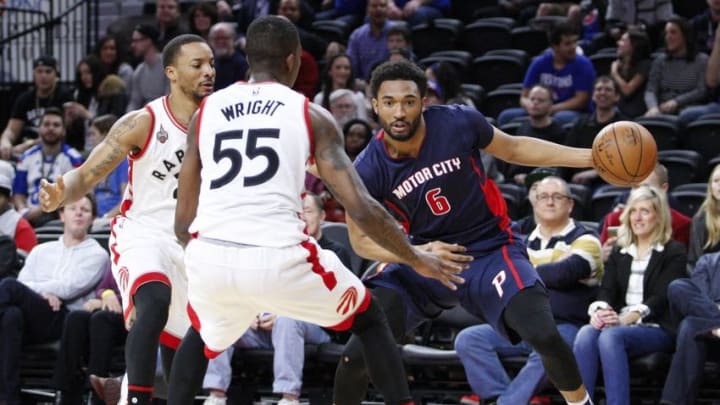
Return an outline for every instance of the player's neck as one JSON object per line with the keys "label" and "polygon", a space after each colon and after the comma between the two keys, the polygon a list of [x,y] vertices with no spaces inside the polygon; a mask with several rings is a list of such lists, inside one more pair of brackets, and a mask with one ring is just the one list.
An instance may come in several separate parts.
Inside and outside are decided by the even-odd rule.
{"label": "player's neck", "polygon": [[172,91],[168,97],[168,103],[173,116],[183,125],[187,127],[193,114],[197,109],[200,104],[191,98],[177,95],[181,92],[179,91]]}
{"label": "player's neck", "polygon": [[383,137],[387,151],[391,158],[395,159],[404,158],[416,158],[418,155],[422,146],[426,133],[424,122],[421,122],[416,131],[414,136],[408,140],[404,141],[400,141],[393,139],[386,133]]}

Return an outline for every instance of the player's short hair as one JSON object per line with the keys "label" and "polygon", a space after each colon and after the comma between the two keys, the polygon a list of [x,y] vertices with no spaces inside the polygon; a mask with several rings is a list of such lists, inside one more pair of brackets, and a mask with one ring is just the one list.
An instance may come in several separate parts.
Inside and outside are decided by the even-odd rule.
{"label": "player's short hair", "polygon": [[41,124],[45,117],[50,115],[57,116],[61,119],[61,121],[64,126],[65,121],[63,112],[60,108],[54,107],[46,107],[43,112],[41,118],[40,123],[41,121]]}
{"label": "player's short hair", "polygon": [[182,34],[170,40],[164,48],[162,53],[163,65],[165,68],[169,66],[174,65],[183,45],[199,42],[206,43],[206,41],[200,36],[193,34]]}
{"label": "player's short hair", "polygon": [[400,61],[396,62],[386,62],[378,66],[373,72],[371,78],[371,90],[373,98],[377,98],[379,89],[383,82],[397,80],[405,80],[415,82],[422,96],[425,96],[427,89],[427,79],[422,69],[413,63],[408,61]]}
{"label": "player's short hair", "polygon": [[250,69],[256,71],[260,68],[262,70],[271,71],[275,71],[285,64],[285,59],[288,55],[295,54],[299,47],[300,43],[298,31],[290,21],[283,17],[269,15],[255,19],[250,25],[247,30],[245,51]]}

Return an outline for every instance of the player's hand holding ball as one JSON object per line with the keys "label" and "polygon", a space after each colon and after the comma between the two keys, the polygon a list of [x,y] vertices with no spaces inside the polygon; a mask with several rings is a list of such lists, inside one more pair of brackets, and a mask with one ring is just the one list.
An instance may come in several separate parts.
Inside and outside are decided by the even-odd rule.
{"label": "player's hand holding ball", "polygon": [[636,122],[626,121],[619,121],[605,126],[595,137],[592,147],[593,166],[601,178],[610,184],[622,187],[629,187],[639,184],[654,170],[657,162],[657,147],[653,135],[644,127]]}

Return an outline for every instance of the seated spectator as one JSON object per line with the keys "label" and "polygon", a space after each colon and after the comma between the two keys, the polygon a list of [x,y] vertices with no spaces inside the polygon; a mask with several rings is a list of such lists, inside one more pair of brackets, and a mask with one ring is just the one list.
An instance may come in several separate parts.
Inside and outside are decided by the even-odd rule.
{"label": "seated spectator", "polygon": [[[535,84],[529,92],[527,108],[529,116],[529,120],[523,122],[518,129],[518,134],[541,139],[560,144],[565,140],[565,131],[561,124],[551,116],[552,102],[552,90],[545,85]],[[534,168],[525,166],[511,165],[507,171],[508,177],[512,178],[514,182],[520,185],[524,184],[526,175]]]}
{"label": "seated spectator", "polygon": [[329,101],[330,107],[329,109],[338,124],[342,127],[349,121],[352,119],[361,119],[355,100],[355,93],[348,89],[339,89],[333,91],[330,95]]}
{"label": "seated spectator", "polygon": [[688,107],[681,112],[679,118],[680,124],[685,126],[706,114],[720,113],[720,92],[717,91],[720,89],[720,35],[715,34],[715,44],[709,57],[705,71],[704,80],[711,97],[711,102],[706,104]]}
{"label": "seated spectator", "polygon": [[702,381],[706,354],[706,338],[720,342],[720,263],[720,253],[704,254],[699,260],[690,279],[675,280],[669,285],[668,296],[671,312],[679,323],[675,351],[665,383],[660,403],[673,405],[688,404],[695,404],[699,387]]}
{"label": "seated spectator", "polygon": [[351,27],[356,27],[360,25],[365,15],[367,4],[367,0],[322,0],[322,9],[325,10],[316,14],[316,19],[319,20],[336,20],[334,19],[345,21]]}
{"label": "seated spectator", "polygon": [[470,98],[464,95],[461,86],[460,75],[451,63],[445,61],[434,63],[425,70],[425,74],[428,79],[428,105],[439,104],[463,104],[475,108],[474,104]]}
{"label": "seated spectator", "polygon": [[371,126],[365,121],[361,119],[352,119],[347,121],[343,127],[343,131],[345,142],[345,151],[352,162],[362,152],[372,139],[373,133]]}
{"label": "seated spectator", "polygon": [[218,13],[216,5],[212,2],[206,1],[201,1],[191,7],[188,13],[188,24],[190,33],[200,36],[206,40],[208,40],[209,36],[210,28],[219,21]]}
{"label": "seated spectator", "polygon": [[551,113],[559,123],[564,124],[572,122],[583,112],[587,111],[595,75],[594,67],[588,58],[576,53],[578,37],[575,27],[564,22],[553,27],[549,34],[550,50],[533,60],[529,67],[524,79],[520,102],[521,108],[513,108],[502,111],[498,118],[498,124],[502,126],[514,118],[527,115],[530,104],[529,95],[530,89],[537,84],[544,84],[553,91]]}
{"label": "seated spectator", "polygon": [[40,244],[29,255],[17,279],[7,278],[0,281],[0,345],[2,352],[0,359],[0,400],[9,405],[20,405],[20,388],[19,363],[23,344],[35,344],[52,342],[60,338],[65,318],[70,311],[81,309],[87,300],[94,296],[94,289],[110,265],[109,255],[95,239],[88,237],[87,233],[96,213],[93,197],[87,195],[79,200],[65,205],[59,212],[64,225],[64,232],[57,241]]}
{"label": "seated spectator", "polygon": [[[260,314],[245,334],[231,347],[219,356],[211,360],[202,386],[210,391],[210,395],[203,405],[224,405],[226,401],[226,392],[230,384],[231,374],[230,361],[235,348],[274,348],[274,358],[273,365],[274,375],[273,392],[282,395],[279,405],[298,405],[301,392],[305,344],[321,344],[329,341],[330,337],[320,326],[284,317],[277,317],[271,314]],[[321,199],[316,194],[308,193],[304,197],[302,218],[306,225],[307,234],[316,239],[322,248],[332,250],[346,267],[350,267],[350,253],[342,246],[325,237],[322,233],[321,226],[324,216]]]}
{"label": "seated spectator", "polygon": [[[280,0],[277,10],[277,15],[284,16],[294,24],[297,28],[302,48],[307,51],[317,60],[323,60],[328,51],[331,42],[319,35],[311,31],[312,23],[314,20],[314,16],[312,8],[302,0]],[[333,42],[332,49],[336,49],[340,44]]]}
{"label": "seated spectator", "polygon": [[359,86],[355,78],[350,58],[345,54],[338,54],[329,59],[326,65],[326,70],[323,74],[321,81],[321,90],[313,97],[313,102],[322,106],[330,111],[330,94],[339,89],[347,89],[353,91],[353,101],[355,104],[358,118],[368,121],[368,104],[364,95],[361,91],[356,91]]}
{"label": "seated spectator", "polygon": [[[82,395],[89,385],[88,376],[108,377],[114,349],[124,343],[127,335],[123,319],[120,293],[109,266],[103,278],[95,290],[94,298],[88,300],[82,308],[68,313],[65,320],[53,377],[53,386],[59,391],[56,395],[55,403],[61,405],[76,405],[82,403]],[[105,404],[100,399],[93,396],[92,405]],[[87,365],[87,371],[83,370],[83,365]]]}
{"label": "seated spectator", "polygon": [[348,43],[347,53],[351,60],[352,65],[352,69],[358,79],[368,81],[372,72],[372,68],[386,60],[388,52],[387,45],[387,36],[391,24],[388,20],[388,0],[368,0],[367,7],[367,16],[368,22],[357,28],[351,34]]}
{"label": "seated spectator", "polygon": [[155,18],[156,16],[155,27],[158,32],[158,39],[157,46],[161,51],[169,41],[179,35],[189,33],[189,29],[180,18],[179,2],[176,0],[157,0]]}
{"label": "seated spectator", "polygon": [[40,143],[34,146],[21,155],[17,165],[17,173],[13,183],[13,202],[16,208],[35,228],[57,217],[57,213],[44,213],[39,204],[40,181],[43,179],[52,180],[82,163],[82,157],[80,153],[63,142],[65,134],[65,124],[61,110],[54,108],[46,108],[40,122]]}
{"label": "seated spectator", "polygon": [[705,198],[692,220],[690,231],[688,254],[688,268],[691,274],[699,258],[705,254],[720,251],[720,163],[713,168],[708,181]]}
{"label": "seated spectator", "polygon": [[528,236],[537,226],[537,222],[535,216],[535,205],[537,204],[536,191],[539,181],[551,176],[555,177],[559,177],[560,170],[558,168],[550,167],[539,167],[534,169],[526,176],[524,185],[527,190],[527,196],[531,209],[530,214],[520,219],[511,218],[515,221],[512,227],[515,232],[524,237]]}
{"label": "seated spectator", "polygon": [[111,36],[104,36],[99,40],[93,53],[101,62],[103,69],[103,76],[113,75],[118,75],[122,80],[127,88],[130,85],[133,69],[128,63],[123,61],[124,52],[118,52],[118,46],[115,37]]}
{"label": "seated spectator", "polygon": [[[537,183],[533,210],[538,224],[527,240],[527,249],[531,262],[536,268],[547,288],[550,299],[550,306],[563,340],[571,347],[579,328],[589,320],[585,309],[595,298],[603,270],[600,243],[593,232],[574,222],[570,215],[573,208],[573,202],[567,183],[558,177],[546,177]],[[476,394],[488,403],[495,401],[501,404],[528,404],[545,379],[545,372],[539,355],[525,342],[514,345],[496,332],[486,323],[461,330],[455,341],[455,349],[466,371],[468,381]],[[527,363],[512,381],[500,361],[502,356],[529,355]]]}
{"label": "seated spectator", "polygon": [[402,19],[408,22],[410,26],[414,26],[420,24],[429,22],[437,18],[441,18],[446,11],[450,9],[450,0],[388,0],[388,17],[394,20],[398,20]]}
{"label": "seated spectator", "polygon": [[410,56],[408,59],[412,61],[417,60],[413,52],[412,43],[412,39],[410,31],[404,25],[397,25],[389,28],[387,35],[387,48],[391,54],[393,50],[402,49],[406,50]]}
{"label": "seated spectator", "polygon": [[[607,125],[614,122],[627,119],[617,108],[620,97],[620,89],[618,84],[608,76],[601,76],[596,79],[593,89],[592,99],[596,110],[591,114],[580,117],[571,127],[563,143],[568,146],[583,148],[590,148],[597,134]],[[572,183],[589,185],[594,188],[604,183],[595,170],[591,168],[585,169],[563,168],[564,178]]]}
{"label": "seated spectator", "polygon": [[[125,114],[129,99],[126,83],[117,75],[112,74],[105,77],[99,85],[97,92],[97,106],[96,117],[109,114],[117,116],[121,116]],[[86,144],[86,152],[92,149]]]}
{"label": "seated spectator", "polygon": [[[606,215],[602,223],[600,235],[600,240],[603,245],[603,260],[607,260],[609,254],[618,240],[618,236],[611,236],[609,232],[611,228],[618,229],[617,227],[621,226],[621,217],[625,209],[624,203],[622,204]],[[671,238],[681,243],[687,248],[689,241],[691,219],[674,209],[670,207],[671,227]],[[667,168],[659,162],[652,173],[640,183],[640,186],[651,186],[660,191],[666,200],[668,199],[668,190],[669,188]]]}
{"label": "seated spectator", "polygon": [[652,43],[656,46],[650,46],[653,50],[658,44],[656,40],[664,25],[673,15],[673,9],[672,2],[668,0],[608,0],[606,12],[606,28],[609,28],[611,36],[615,39],[619,38],[623,28],[633,26],[643,26],[653,40]]}
{"label": "seated spectator", "polygon": [[602,370],[607,405],[630,404],[630,382],[629,359],[655,352],[672,352],[674,345],[673,333],[675,326],[671,319],[667,297],[668,285],[674,280],[686,276],[686,257],[684,245],[671,239],[670,211],[663,191],[650,186],[640,186],[632,191],[618,231],[618,242],[605,264],[605,271],[597,298],[588,308],[590,324],[583,326],[575,338],[574,351],[585,386],[592,399],[595,391],[598,374]]}
{"label": "seated spectator", "polygon": [[225,22],[221,22],[212,26],[209,33],[209,44],[213,50],[215,61],[215,75],[214,90],[220,90],[235,82],[245,80],[248,69],[248,64],[245,55],[235,46],[236,36],[235,29],[231,23]]}
{"label": "seated spectator", "polygon": [[656,116],[662,114],[674,115],[680,113],[687,106],[698,103],[704,100],[706,95],[705,80],[705,71],[708,59],[707,55],[696,51],[692,27],[687,20],[681,17],[673,17],[666,23],[664,35],[665,41],[665,52],[656,57],[652,64],[645,94],[645,102],[648,109],[644,116]]}
{"label": "seated spectator", "polygon": [[618,85],[621,95],[618,107],[623,114],[633,118],[643,115],[647,110],[644,99],[645,89],[651,66],[649,40],[645,32],[635,29],[631,29],[623,34],[617,42],[617,51],[618,59],[611,64],[611,76]]}
{"label": "seated spectator", "polygon": [[6,235],[14,240],[17,250],[26,256],[38,243],[35,232],[30,223],[17,212],[11,202],[12,190],[12,186],[15,176],[15,170],[10,163],[0,160],[0,235]]}
{"label": "seated spectator", "polygon": [[709,54],[712,50],[716,48],[714,44],[718,41],[717,37],[718,23],[720,20],[720,1],[714,0],[705,0],[708,6],[706,10],[692,18],[692,23],[694,31],[696,34],[697,51]]}
{"label": "seated spectator", "polygon": [[33,62],[33,88],[19,95],[13,104],[7,124],[0,137],[0,158],[7,160],[19,155],[38,142],[38,136],[41,118],[47,108],[53,107],[61,110],[65,103],[72,100],[72,95],[61,87],[58,82],[57,60],[51,56],[46,55],[36,58]]}
{"label": "seated spectator", "polygon": [[75,89],[73,93],[73,100],[64,104],[65,121],[67,124],[67,131],[65,141],[68,145],[79,151],[85,150],[85,138],[90,120],[97,115],[98,103],[98,90],[100,82],[103,80],[102,70],[102,66],[99,60],[91,55],[80,60],[76,67],[75,80]]}
{"label": "seated spectator", "polygon": [[[97,202],[98,210],[98,217],[108,223],[113,218],[120,213],[122,199],[128,180],[128,161],[125,159],[106,177],[97,184],[94,189],[94,194]],[[91,135],[89,140],[94,147],[101,143],[105,138],[110,129],[117,119],[117,117],[112,115],[104,115],[94,119],[89,131]]]}
{"label": "seated spectator", "polygon": [[[142,61],[134,70],[128,93],[129,97],[127,111],[133,111],[142,108],[150,101],[169,93],[169,84],[164,72],[164,67],[162,61],[161,48],[159,37],[159,33],[153,26],[141,24],[136,27],[132,34],[132,39],[131,46],[134,57]],[[168,0],[167,1],[173,2],[176,0]],[[158,8],[162,5],[158,3]]]}

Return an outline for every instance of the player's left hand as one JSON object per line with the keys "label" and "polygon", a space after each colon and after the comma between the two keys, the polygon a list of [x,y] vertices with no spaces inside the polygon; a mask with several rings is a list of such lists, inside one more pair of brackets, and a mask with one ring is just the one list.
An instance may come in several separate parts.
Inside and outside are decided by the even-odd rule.
{"label": "player's left hand", "polygon": [[64,181],[62,175],[57,176],[57,183],[51,183],[44,179],[41,179],[40,185],[39,198],[40,205],[43,211],[48,212],[53,212],[59,207],[63,200],[65,189]]}
{"label": "player's left hand", "polygon": [[462,284],[466,281],[457,274],[464,270],[464,266],[453,261],[445,259],[438,254],[417,249],[417,259],[410,264],[417,273],[425,277],[436,279],[451,290],[457,290],[457,284]]}
{"label": "player's left hand", "polygon": [[463,269],[467,269],[469,266],[467,263],[473,260],[473,256],[462,254],[467,251],[467,247],[456,244],[452,244],[441,241],[433,241],[422,246],[427,251],[435,254],[446,260],[454,262],[463,266]]}

